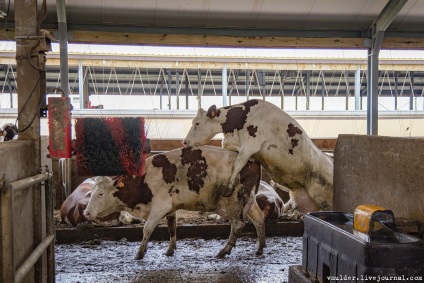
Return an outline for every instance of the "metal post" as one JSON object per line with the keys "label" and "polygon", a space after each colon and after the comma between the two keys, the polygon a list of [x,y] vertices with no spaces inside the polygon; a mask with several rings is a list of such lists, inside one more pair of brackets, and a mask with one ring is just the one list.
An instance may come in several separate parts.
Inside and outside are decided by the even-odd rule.
{"label": "metal post", "polygon": [[349,72],[345,70],[344,72],[346,87],[346,110],[349,110],[349,102],[350,90],[349,73]]}
{"label": "metal post", "polygon": [[161,77],[161,81],[159,93],[160,103],[160,109],[163,109],[162,103],[163,104],[162,98],[163,94],[164,79],[165,73],[164,75],[162,68],[159,73],[159,74]]}
{"label": "metal post", "polygon": [[167,70],[168,80],[168,106],[170,110],[171,108],[171,96],[172,80],[172,74],[170,69]]}
{"label": "metal post", "polygon": [[177,68],[176,73],[176,109],[179,109],[179,97],[180,89],[179,84],[180,86],[179,75],[179,71]]}
{"label": "metal post", "polygon": [[413,110],[414,108],[414,72],[412,71],[410,71],[410,110]]}
{"label": "metal post", "polygon": [[[41,162],[40,139],[40,125],[39,108],[44,98],[46,85],[45,76],[45,54],[46,48],[41,47],[46,45],[46,38],[40,38],[40,23],[36,0],[15,1],[15,30],[17,69],[18,99],[18,116],[19,140],[32,140],[34,147],[34,151],[33,158],[27,161],[31,166],[34,173],[39,170]],[[33,233],[34,245],[38,245],[42,240],[43,233],[41,225],[42,203],[41,194],[41,190],[34,190],[33,195],[33,214],[34,218]],[[34,278],[35,282],[44,282],[46,272],[46,257],[44,256],[37,261],[34,267]]]}
{"label": "metal post", "polygon": [[355,74],[355,110],[360,110],[360,94],[361,82],[360,78],[361,74],[360,65],[357,65],[357,68]]}
{"label": "metal post", "polygon": [[398,80],[399,74],[396,70],[394,73],[395,87],[395,108],[393,109],[398,110]]}
{"label": "metal post", "polygon": [[227,64],[223,64],[222,75],[222,92],[223,102],[223,106],[227,106],[227,86],[228,88],[227,81]]}
{"label": "metal post", "polygon": [[198,84],[197,93],[198,105],[198,109],[202,108],[201,107],[201,100],[202,92],[201,75],[201,70],[198,70]]}
{"label": "metal post", "polygon": [[188,72],[186,69],[185,78],[185,86],[186,102],[186,109],[189,109],[189,85],[188,76]]}
{"label": "metal post", "polygon": [[249,70],[246,69],[245,76],[246,76],[245,83],[246,95],[246,99],[249,100],[250,86],[250,74]]}
{"label": "metal post", "polygon": [[78,81],[79,95],[79,99],[80,109],[84,109],[85,108],[84,103],[84,97],[83,92],[84,84],[83,79],[84,81],[82,60],[79,60],[78,63]]}
{"label": "metal post", "polygon": [[4,181],[0,185],[0,199],[1,227],[1,261],[0,265],[1,271],[0,276],[1,274],[0,282],[14,282],[15,280],[14,276],[15,270],[14,246],[13,223],[13,202],[12,191],[10,186],[5,186]]}
{"label": "metal post", "polygon": [[325,108],[325,84],[324,71],[321,71],[322,76],[321,79],[321,87],[322,85],[321,89],[322,103],[322,110],[326,109]]}
{"label": "metal post", "polygon": [[312,71],[308,70],[306,72],[306,110],[310,110],[310,95],[311,87],[310,89],[311,77],[311,72]]}

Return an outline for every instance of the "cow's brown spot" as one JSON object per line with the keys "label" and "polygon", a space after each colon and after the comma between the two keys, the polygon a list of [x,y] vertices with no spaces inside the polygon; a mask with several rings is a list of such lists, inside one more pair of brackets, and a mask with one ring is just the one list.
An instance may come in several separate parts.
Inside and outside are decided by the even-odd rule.
{"label": "cow's brown spot", "polygon": [[145,181],[145,175],[139,176],[134,177],[130,176],[126,176],[121,180],[124,185],[122,188],[118,188],[118,191],[112,194],[119,199],[130,208],[133,209],[139,204],[147,204],[152,201],[153,195],[151,190],[148,185]]}
{"label": "cow's brown spot", "polygon": [[239,190],[239,194],[238,197],[240,201],[247,200],[253,187],[256,187],[255,194],[257,193],[259,185],[261,173],[261,169],[260,164],[256,161],[248,161],[247,163],[240,172],[240,183],[243,187]]}
{"label": "cow's brown spot", "polygon": [[204,186],[204,180],[207,175],[207,170],[208,166],[206,160],[202,155],[202,151],[199,149],[194,150],[190,147],[182,149],[181,160],[181,165],[188,165],[187,176],[187,181],[189,190],[199,193],[201,188]]}
{"label": "cow's brown spot", "polygon": [[249,135],[253,137],[256,137],[256,133],[258,128],[257,126],[249,125],[247,128]]}
{"label": "cow's brown spot", "polygon": [[298,146],[298,141],[300,140],[296,139],[291,139],[291,141],[292,149],[297,146]]}
{"label": "cow's brown spot", "polygon": [[[302,135],[303,132],[299,128],[295,126],[291,123],[288,126],[287,132],[289,136],[289,137],[293,137],[297,134],[300,135]],[[293,149],[297,146],[298,146],[299,139],[291,139],[291,149],[290,147],[289,152],[292,156],[294,153]]]}
{"label": "cow's brown spot", "polygon": [[288,126],[287,132],[289,136],[289,137],[293,137],[297,134],[301,135],[302,133],[302,131],[297,127],[295,127],[291,122]]}
{"label": "cow's brown spot", "polygon": [[258,100],[249,100],[239,105],[235,106],[229,108],[226,116],[226,120],[225,122],[221,124],[224,135],[225,134],[234,132],[236,130],[242,130],[246,122],[247,116],[250,111],[250,108],[258,104]]}
{"label": "cow's brown spot", "polygon": [[177,169],[176,165],[171,163],[166,156],[162,154],[160,154],[153,156],[152,163],[154,167],[162,168],[162,172],[163,178],[166,183],[171,183],[175,181],[175,180]]}

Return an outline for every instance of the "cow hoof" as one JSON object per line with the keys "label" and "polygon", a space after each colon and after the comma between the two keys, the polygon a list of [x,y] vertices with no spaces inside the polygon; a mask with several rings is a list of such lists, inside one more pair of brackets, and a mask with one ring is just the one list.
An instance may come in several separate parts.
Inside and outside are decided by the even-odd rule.
{"label": "cow hoof", "polygon": [[144,255],[144,253],[138,253],[135,258],[135,260],[139,260],[143,259]]}
{"label": "cow hoof", "polygon": [[221,252],[220,251],[216,257],[220,259],[224,258],[225,257],[227,253],[222,251]]}
{"label": "cow hoof", "polygon": [[174,254],[174,250],[169,250],[166,252],[166,256],[173,256]]}
{"label": "cow hoof", "polygon": [[263,250],[257,250],[255,254],[258,256],[263,255]]}

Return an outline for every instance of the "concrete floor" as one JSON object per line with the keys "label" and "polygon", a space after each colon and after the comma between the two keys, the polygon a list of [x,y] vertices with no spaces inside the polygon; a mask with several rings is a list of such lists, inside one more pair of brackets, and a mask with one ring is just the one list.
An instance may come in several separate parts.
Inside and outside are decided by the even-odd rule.
{"label": "concrete floor", "polygon": [[302,252],[302,237],[268,237],[266,241],[267,245],[262,256],[255,256],[257,244],[256,238],[243,236],[238,241],[231,254],[224,259],[218,259],[214,257],[225,243],[226,239],[182,239],[177,241],[177,249],[173,257],[164,256],[169,241],[151,241],[144,259],[138,261],[134,259],[140,242],[130,242],[125,239],[114,241],[94,240],[77,244],[62,244],[56,245],[56,283],[78,283],[93,282],[98,283],[121,282],[188,282],[202,283],[273,282],[288,282],[288,267],[292,265],[301,264]]}

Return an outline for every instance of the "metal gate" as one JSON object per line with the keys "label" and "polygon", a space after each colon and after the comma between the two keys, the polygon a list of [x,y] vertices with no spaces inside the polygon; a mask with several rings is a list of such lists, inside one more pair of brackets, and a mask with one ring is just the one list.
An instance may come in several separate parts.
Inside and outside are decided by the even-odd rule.
{"label": "metal gate", "polygon": [[[7,283],[28,281],[30,270],[34,270],[34,275],[33,282],[55,282],[54,253],[54,242],[55,236],[53,210],[53,192],[51,184],[51,174],[47,167],[42,173],[13,182],[8,182],[5,175],[0,176],[0,203],[1,207],[0,212],[1,216],[0,220],[1,238],[0,256],[1,260],[0,278],[0,282]],[[33,204],[34,210],[33,215],[34,227],[40,227],[40,229],[34,229],[34,234],[37,232],[42,235],[34,235],[33,250],[19,265],[17,264],[16,253],[15,249],[18,249],[20,244],[16,239],[16,234],[21,231],[16,231],[14,223],[20,220],[14,213],[14,199],[17,194],[28,194],[31,187],[33,190],[33,194],[39,196],[34,198]]]}

